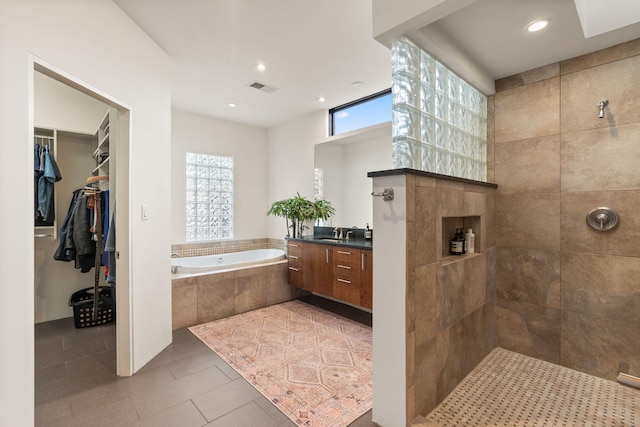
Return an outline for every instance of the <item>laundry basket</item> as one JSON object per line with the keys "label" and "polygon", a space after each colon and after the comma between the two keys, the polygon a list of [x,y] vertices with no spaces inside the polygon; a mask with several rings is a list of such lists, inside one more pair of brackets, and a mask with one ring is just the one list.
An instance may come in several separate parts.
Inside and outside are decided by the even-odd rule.
{"label": "laundry basket", "polygon": [[74,292],[69,299],[68,305],[73,307],[75,328],[81,328],[92,327],[113,322],[115,319],[115,302],[112,292],[112,288],[108,286],[100,286],[99,291],[98,313],[96,319],[93,321],[94,291],[94,287],[87,288]]}

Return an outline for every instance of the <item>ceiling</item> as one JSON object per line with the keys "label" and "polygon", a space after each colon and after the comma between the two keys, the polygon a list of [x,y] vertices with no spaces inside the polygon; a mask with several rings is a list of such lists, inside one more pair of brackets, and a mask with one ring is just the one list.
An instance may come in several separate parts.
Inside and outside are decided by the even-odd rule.
{"label": "ceiling", "polygon": [[[390,87],[390,50],[372,37],[372,0],[113,0],[124,12],[173,58],[172,104],[173,108],[267,129],[313,111],[331,108]],[[458,74],[483,74],[486,82],[561,60],[570,58],[640,37],[639,19],[629,17],[631,11],[636,12],[638,0],[603,0],[608,9],[626,12],[606,21],[606,26],[590,25],[591,32],[607,31],[588,38],[584,37],[574,0],[479,0],[442,18],[407,33],[419,43],[424,40],[442,54],[443,63],[455,51],[468,63]],[[528,22],[541,17],[551,18],[551,25],[541,33],[527,34],[522,30]],[[248,86],[255,81],[274,87],[275,91],[267,93]],[[254,68],[261,61],[268,67],[263,73]],[[592,25],[605,12],[597,11],[596,18],[590,17]],[[352,82],[364,82],[361,87],[353,87]],[[319,96],[326,98],[326,102],[318,103]],[[236,108],[227,107],[229,103],[236,103]]]}

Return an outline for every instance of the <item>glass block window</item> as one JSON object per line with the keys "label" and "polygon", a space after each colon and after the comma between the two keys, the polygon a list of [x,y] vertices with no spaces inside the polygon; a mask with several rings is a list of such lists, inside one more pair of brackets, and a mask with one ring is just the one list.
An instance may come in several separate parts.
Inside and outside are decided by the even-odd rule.
{"label": "glass block window", "polygon": [[486,182],[486,132],[487,98],[477,90],[428,54],[406,39],[392,42],[392,93],[393,101],[392,114],[393,164],[394,168],[409,168]]}
{"label": "glass block window", "polygon": [[233,238],[233,226],[234,222],[233,205],[233,158],[204,154],[186,153],[186,241],[203,241]]}

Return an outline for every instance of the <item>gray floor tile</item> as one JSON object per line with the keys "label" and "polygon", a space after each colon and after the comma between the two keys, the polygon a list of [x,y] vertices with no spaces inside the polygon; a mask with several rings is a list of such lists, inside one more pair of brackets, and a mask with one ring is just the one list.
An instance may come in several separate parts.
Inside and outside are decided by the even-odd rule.
{"label": "gray floor tile", "polygon": [[38,425],[38,427],[50,426],[53,427],[102,427],[125,426],[131,426],[136,424],[140,419],[134,406],[132,401],[128,399],[110,405],[106,404],[94,411],[86,413],[80,416],[74,416],[73,420],[57,421],[52,424],[46,424]]}
{"label": "gray floor tile", "polygon": [[114,403],[131,398],[135,392],[138,392],[160,384],[168,383],[176,380],[166,368],[161,366],[142,374],[135,374],[133,377],[121,378],[116,381],[96,387],[81,393],[73,394],[70,398],[74,415],[78,416],[87,412],[93,411],[107,403]]}
{"label": "gray floor tile", "polygon": [[199,427],[205,425],[207,421],[205,419],[195,406],[192,401],[189,400],[172,407],[148,418],[141,420],[134,427]]}
{"label": "gray floor tile", "polygon": [[192,399],[196,406],[209,422],[214,420],[243,406],[257,398],[260,397],[260,393],[253,387],[243,379],[238,379]]}
{"label": "gray floor tile", "polygon": [[289,419],[283,423],[277,426],[280,427],[297,427],[297,426],[294,422]]}
{"label": "gray floor tile", "polygon": [[157,386],[147,388],[133,393],[132,397],[139,414],[142,419],[146,418],[172,406],[198,396],[223,385],[230,381],[216,366],[214,366],[203,371]]}
{"label": "gray floor tile", "polygon": [[256,399],[254,401],[279,425],[285,423],[286,421],[290,421],[288,417],[278,409],[275,405],[262,395]]}
{"label": "gray floor tile", "polygon": [[224,363],[220,357],[210,350],[206,352],[200,352],[187,356],[166,364],[167,369],[177,378],[183,377],[221,363]]}
{"label": "gray floor tile", "polygon": [[101,371],[90,375],[85,375],[67,376],[35,386],[35,401],[36,405],[51,401],[52,400],[70,396],[77,393],[84,392],[93,388],[118,380],[118,377],[113,373]]}
{"label": "gray floor tile", "polygon": [[278,427],[274,420],[254,402],[250,402],[244,406],[222,417],[215,420],[207,425],[209,427]]}
{"label": "gray floor tile", "polygon": [[168,346],[158,355],[143,367],[140,371],[144,371],[159,366],[167,364],[185,357],[192,356],[199,353],[203,353],[210,350],[203,345],[200,341],[184,340],[177,343],[173,343]]}
{"label": "gray floor tile", "polygon": [[66,365],[67,364],[63,363],[58,364],[47,367],[40,369],[35,372],[35,384],[36,386],[44,384],[51,381],[58,380],[65,377],[67,374]]}
{"label": "gray floor tile", "polygon": [[67,375],[71,376],[80,375],[90,375],[97,372],[114,373],[115,371],[115,367],[112,362],[116,352],[106,352],[105,350],[106,356],[101,357],[98,355],[92,355],[76,358],[65,362],[67,370]]}
{"label": "gray floor tile", "polygon": [[350,427],[374,427],[378,426],[376,424],[372,422],[372,412],[373,411],[369,410],[357,419],[352,422],[349,426]]}
{"label": "gray floor tile", "polygon": [[70,400],[67,398],[59,399],[43,404],[35,406],[35,426],[43,426],[53,421],[58,422],[66,421],[70,420],[73,416]]}

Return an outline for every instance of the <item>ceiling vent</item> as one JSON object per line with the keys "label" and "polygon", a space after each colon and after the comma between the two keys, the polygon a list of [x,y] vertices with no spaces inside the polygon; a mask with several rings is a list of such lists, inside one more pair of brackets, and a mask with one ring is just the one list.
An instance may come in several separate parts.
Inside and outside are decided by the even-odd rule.
{"label": "ceiling vent", "polygon": [[249,86],[263,92],[270,93],[274,93],[277,89],[277,88],[266,84],[255,81],[251,83],[250,82]]}

